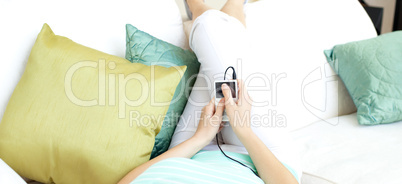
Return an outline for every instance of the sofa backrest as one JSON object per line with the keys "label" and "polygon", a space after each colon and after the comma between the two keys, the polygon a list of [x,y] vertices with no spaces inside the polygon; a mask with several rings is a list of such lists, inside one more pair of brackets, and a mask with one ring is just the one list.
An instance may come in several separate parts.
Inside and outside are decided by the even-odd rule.
{"label": "sofa backrest", "polygon": [[[249,3],[246,8],[247,29],[250,42],[250,58],[243,62],[243,67],[249,69],[247,74],[259,72],[265,74],[272,84],[271,89],[262,97],[270,102],[269,108],[276,111],[276,116],[271,118],[275,119],[282,115],[286,118],[287,128],[291,130],[297,129],[319,120],[352,113],[356,111],[355,106],[342,82],[329,66],[323,53],[324,49],[331,49],[334,45],[354,41],[376,37],[376,31],[368,15],[357,0],[261,0],[254,3]],[[275,84],[275,78],[283,77]],[[265,85],[257,82],[253,85]]]}

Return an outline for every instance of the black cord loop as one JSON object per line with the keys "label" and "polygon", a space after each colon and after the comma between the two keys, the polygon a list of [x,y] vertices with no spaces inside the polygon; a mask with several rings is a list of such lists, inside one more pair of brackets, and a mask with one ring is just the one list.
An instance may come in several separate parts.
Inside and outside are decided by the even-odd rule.
{"label": "black cord loop", "polygon": [[[258,173],[248,166],[239,161],[232,158],[224,153],[224,152],[221,148],[219,144],[218,135],[217,133],[216,136],[216,140],[218,147],[224,156],[230,159],[231,160],[236,162],[245,167],[249,169],[258,177],[259,177]],[[234,67],[230,66],[226,69],[226,70],[224,74],[224,80],[226,80],[226,74],[229,69],[232,69],[233,73],[232,74],[232,79],[235,80],[237,79],[236,73]]]}

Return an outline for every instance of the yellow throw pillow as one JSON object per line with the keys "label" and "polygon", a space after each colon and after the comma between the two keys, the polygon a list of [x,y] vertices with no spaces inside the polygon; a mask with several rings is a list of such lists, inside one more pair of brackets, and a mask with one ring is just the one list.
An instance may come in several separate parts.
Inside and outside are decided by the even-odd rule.
{"label": "yellow throw pillow", "polygon": [[0,157],[18,173],[23,176],[45,183],[66,183],[70,184],[89,183],[115,183],[136,166],[148,161],[154,144],[155,136],[159,131],[178,83],[186,70],[186,66],[165,68],[160,66],[148,66],[136,63],[132,63],[122,58],[106,54],[78,44],[65,37],[55,35],[46,23],[37,38],[36,42],[32,49],[25,71],[10,100],[0,126]]}

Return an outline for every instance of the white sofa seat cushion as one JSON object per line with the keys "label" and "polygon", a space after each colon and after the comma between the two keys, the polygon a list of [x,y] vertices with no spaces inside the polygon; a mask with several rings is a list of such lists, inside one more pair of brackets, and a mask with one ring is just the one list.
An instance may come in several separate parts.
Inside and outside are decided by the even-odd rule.
{"label": "white sofa seat cushion", "polygon": [[402,161],[401,157],[402,153],[402,122],[373,126],[363,126],[358,124],[356,113],[353,114],[334,118],[324,121],[318,122],[291,133],[296,142],[300,146],[302,166],[304,172],[310,173],[327,179],[336,183],[364,183],[368,184],[373,183],[400,183],[402,180]]}

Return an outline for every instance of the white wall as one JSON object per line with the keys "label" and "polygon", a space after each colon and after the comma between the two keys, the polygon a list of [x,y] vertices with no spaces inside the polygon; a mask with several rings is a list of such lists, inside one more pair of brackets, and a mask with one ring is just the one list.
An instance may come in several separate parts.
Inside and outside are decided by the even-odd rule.
{"label": "white wall", "polygon": [[382,25],[382,29],[381,33],[384,34],[382,33],[392,32],[394,17],[396,0],[365,0],[366,3],[371,6],[383,7],[384,9],[383,20]]}

